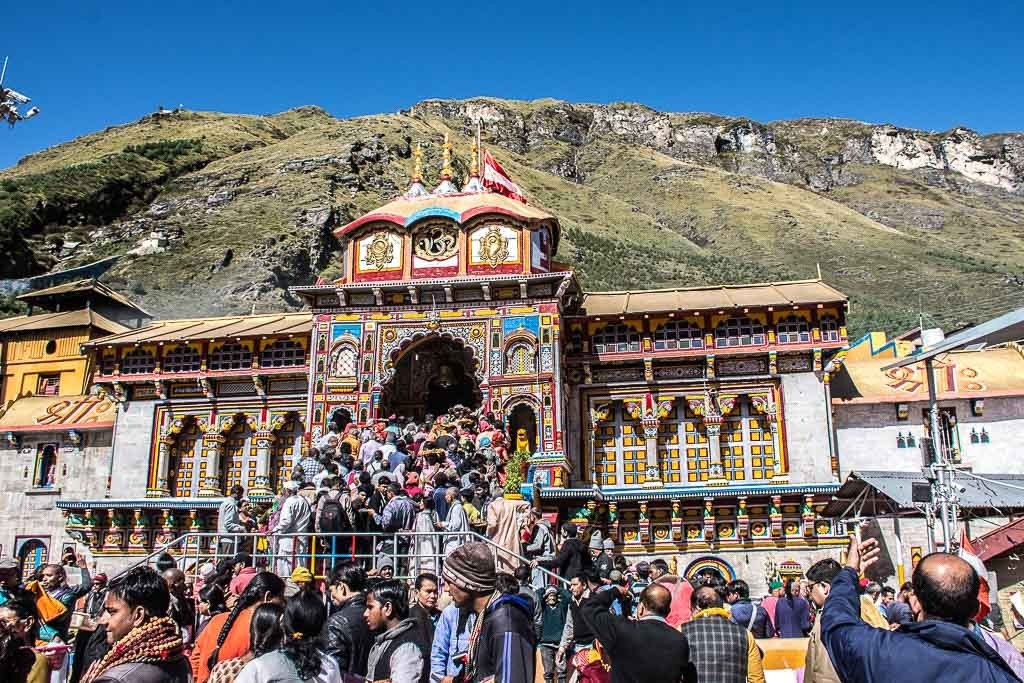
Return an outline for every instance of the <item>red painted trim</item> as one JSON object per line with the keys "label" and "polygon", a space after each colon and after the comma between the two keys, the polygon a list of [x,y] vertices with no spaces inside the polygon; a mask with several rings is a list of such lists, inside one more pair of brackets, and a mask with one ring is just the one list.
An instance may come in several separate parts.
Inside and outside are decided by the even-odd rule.
{"label": "red painted trim", "polygon": [[[468,273],[476,275],[479,274],[522,274],[522,264],[518,262],[502,264],[494,268],[488,265],[470,264],[468,267]],[[493,283],[491,287],[500,287],[507,283]],[[510,281],[507,285],[514,286],[518,286],[515,281]]]}
{"label": "red painted trim", "polygon": [[404,279],[402,268],[396,268],[391,270],[373,271],[360,271],[355,273],[351,281],[352,283],[367,282],[398,281],[403,281]]}
{"label": "red painted trim", "polygon": [[458,275],[459,265],[453,266],[437,267],[413,268],[412,272],[413,277],[422,278],[449,277],[448,276]]}
{"label": "red painted trim", "polygon": [[395,214],[372,213],[363,216],[332,232],[335,236],[340,237],[351,232],[362,225],[377,221],[393,223],[399,227],[404,227],[405,217]]}

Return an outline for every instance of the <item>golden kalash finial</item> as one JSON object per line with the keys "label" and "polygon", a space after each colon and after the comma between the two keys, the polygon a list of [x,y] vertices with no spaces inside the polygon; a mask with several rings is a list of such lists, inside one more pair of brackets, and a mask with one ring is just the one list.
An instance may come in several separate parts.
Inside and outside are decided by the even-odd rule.
{"label": "golden kalash finial", "polygon": [[423,156],[420,143],[417,143],[416,148],[413,154],[414,156],[414,169],[412,178],[413,182],[422,181],[423,167]]}
{"label": "golden kalash finial", "polygon": [[478,164],[479,149],[476,140],[474,140],[471,146],[470,176],[479,176],[479,162]]}
{"label": "golden kalash finial", "polygon": [[442,180],[450,179],[453,175],[453,172],[451,166],[451,153],[452,147],[449,140],[449,136],[446,132],[444,136],[444,140],[442,148],[443,154],[443,165],[441,171],[441,176]]}
{"label": "golden kalash finial", "polygon": [[425,196],[429,194],[422,183],[423,166],[422,151],[420,144],[418,142],[416,148],[413,153],[415,163],[410,185],[405,194],[406,198],[413,199]]}

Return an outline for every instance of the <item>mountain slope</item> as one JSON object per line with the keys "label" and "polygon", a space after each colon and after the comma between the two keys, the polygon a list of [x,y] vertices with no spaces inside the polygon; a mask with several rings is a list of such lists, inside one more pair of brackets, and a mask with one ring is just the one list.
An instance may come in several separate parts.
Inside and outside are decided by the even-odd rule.
{"label": "mountain slope", "polygon": [[0,174],[1,275],[21,277],[114,254],[125,255],[105,279],[163,317],[296,307],[285,288],[338,274],[337,247],[330,229],[393,197],[407,185],[413,144],[422,143],[430,178],[440,165],[440,139],[449,132],[456,149],[456,171],[463,175],[476,120],[483,121],[485,141],[534,202],[559,215],[566,232],[558,259],[577,268],[586,287],[611,290],[813,277],[820,266],[823,277],[853,297],[853,332],[874,328],[894,330],[925,317],[926,324],[958,325],[1018,306],[1024,286],[1024,134],[978,136],[962,128],[939,135],[843,120],[811,119],[764,124],[709,114],[664,114],[636,104],[574,105],[554,100],[524,102],[480,98],[466,101],[425,101],[402,113],[339,120],[312,106],[267,117],[177,112],[102,131],[34,155]]}

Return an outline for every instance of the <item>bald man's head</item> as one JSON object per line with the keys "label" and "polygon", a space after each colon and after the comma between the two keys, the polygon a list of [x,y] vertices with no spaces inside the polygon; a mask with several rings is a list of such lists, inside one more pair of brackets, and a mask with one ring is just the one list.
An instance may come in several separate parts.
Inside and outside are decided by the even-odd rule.
{"label": "bald man's head", "polygon": [[646,612],[663,617],[667,617],[670,611],[671,601],[671,594],[667,588],[661,584],[654,583],[648,586],[640,593],[640,602],[644,607]]}
{"label": "bald man's head", "polygon": [[921,609],[919,619],[933,619],[965,625],[976,615],[979,605],[977,597],[980,585],[980,579],[972,566],[959,557],[945,553],[936,552],[925,556],[916,567],[912,578],[913,596]]}

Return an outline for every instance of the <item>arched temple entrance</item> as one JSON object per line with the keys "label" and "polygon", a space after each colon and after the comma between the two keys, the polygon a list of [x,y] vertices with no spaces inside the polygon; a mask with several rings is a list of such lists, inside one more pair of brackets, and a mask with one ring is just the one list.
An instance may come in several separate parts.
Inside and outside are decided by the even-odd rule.
{"label": "arched temple entrance", "polygon": [[716,557],[703,557],[691,563],[686,569],[684,573],[685,578],[693,580],[698,580],[703,576],[714,577],[716,581],[720,580],[726,583],[731,581],[736,578],[735,572],[729,564],[722,560]]}
{"label": "arched temple entrance", "polygon": [[380,415],[387,416],[392,414],[416,417],[429,413],[435,415],[445,414],[453,405],[462,405],[475,410],[480,406],[482,397],[476,376],[477,362],[470,350],[460,340],[437,336],[432,336],[401,350],[395,364],[395,371],[391,380],[385,385],[381,403]]}

